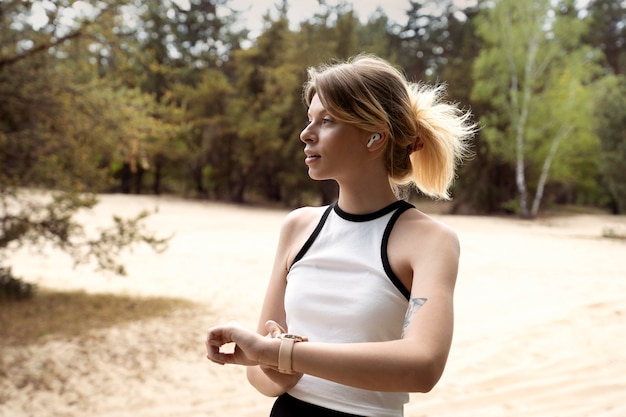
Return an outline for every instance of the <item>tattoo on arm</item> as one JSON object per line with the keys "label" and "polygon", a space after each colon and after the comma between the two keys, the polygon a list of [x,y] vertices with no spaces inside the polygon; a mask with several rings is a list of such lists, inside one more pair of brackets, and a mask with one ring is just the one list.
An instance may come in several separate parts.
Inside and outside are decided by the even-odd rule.
{"label": "tattoo on arm", "polygon": [[409,303],[402,329],[402,336],[404,336],[405,330],[408,326],[414,313],[416,313],[426,302],[428,298],[413,298],[409,300]]}

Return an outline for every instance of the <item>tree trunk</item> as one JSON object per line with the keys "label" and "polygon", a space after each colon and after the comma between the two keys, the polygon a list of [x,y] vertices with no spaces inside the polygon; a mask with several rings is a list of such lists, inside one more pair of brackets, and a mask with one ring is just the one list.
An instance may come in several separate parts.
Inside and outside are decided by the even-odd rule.
{"label": "tree trunk", "polygon": [[550,150],[544,161],[542,168],[530,214],[531,219],[537,216],[542,199],[550,168],[553,159],[556,154],[560,141],[572,131],[571,127],[562,127],[552,141]]}
{"label": "tree trunk", "polygon": [[525,218],[529,218],[528,201],[528,195],[525,176],[525,129],[528,115],[534,77],[533,72],[535,67],[536,57],[539,45],[539,35],[535,34],[529,40],[529,45],[525,61],[522,97],[521,104],[518,99],[519,83],[516,73],[516,68],[513,56],[509,55],[509,64],[511,72],[511,84],[510,89],[511,99],[511,103],[514,108],[513,111],[517,116],[517,120],[515,120],[516,166],[516,182],[519,195],[520,211],[520,215]]}

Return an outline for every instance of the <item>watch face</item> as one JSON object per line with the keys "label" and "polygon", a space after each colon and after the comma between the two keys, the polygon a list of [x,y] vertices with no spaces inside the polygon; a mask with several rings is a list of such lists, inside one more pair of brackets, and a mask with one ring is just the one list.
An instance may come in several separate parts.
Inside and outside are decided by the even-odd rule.
{"label": "watch face", "polygon": [[302,339],[302,337],[296,335],[290,334],[283,334],[282,333],[281,338],[286,339],[293,339],[297,341],[301,341]]}

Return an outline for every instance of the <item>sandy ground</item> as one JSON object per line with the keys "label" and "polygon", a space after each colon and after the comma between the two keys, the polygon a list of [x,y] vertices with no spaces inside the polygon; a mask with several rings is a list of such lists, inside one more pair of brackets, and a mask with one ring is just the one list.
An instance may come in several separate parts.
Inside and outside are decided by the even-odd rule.
{"label": "sandy ground", "polygon": [[[125,256],[128,278],[98,275],[88,268],[72,269],[69,260],[59,253],[42,257],[23,251],[12,259],[14,273],[48,287],[136,295],[162,295],[186,298],[200,303],[198,308],[180,311],[174,315],[96,331],[84,337],[52,340],[23,348],[4,348],[0,372],[0,416],[84,416],[113,417],[218,416],[254,417],[267,415],[273,399],[263,397],[247,384],[242,368],[210,364],[204,357],[203,339],[206,327],[233,319],[254,328],[273,259],[279,225],[287,211],[176,200],[170,198],[105,196],[95,212],[82,217],[93,227],[108,221],[111,213],[131,216],[143,209],[159,209],[149,220],[150,226],[164,235],[174,234],[168,251],[160,256],[143,247]],[[434,215],[457,230],[463,248],[456,296],[456,325],[453,346],[443,378],[430,394],[413,394],[404,414],[408,417],[438,416],[443,417],[541,417],[626,416],[626,240],[601,238],[604,229],[626,235],[626,217],[582,215],[544,219],[533,222],[499,218]]]}

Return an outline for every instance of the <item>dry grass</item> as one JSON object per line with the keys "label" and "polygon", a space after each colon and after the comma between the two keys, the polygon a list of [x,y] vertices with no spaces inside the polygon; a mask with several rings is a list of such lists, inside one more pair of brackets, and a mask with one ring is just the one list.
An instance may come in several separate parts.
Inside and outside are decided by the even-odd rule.
{"label": "dry grass", "polygon": [[41,288],[33,298],[19,301],[0,299],[0,340],[2,346],[23,346],[44,341],[50,338],[79,336],[91,330],[113,327],[120,324],[146,319],[166,316],[177,310],[193,306],[191,301],[161,297],[157,298],[140,298],[110,294],[90,294],[83,292],[59,292]]}

